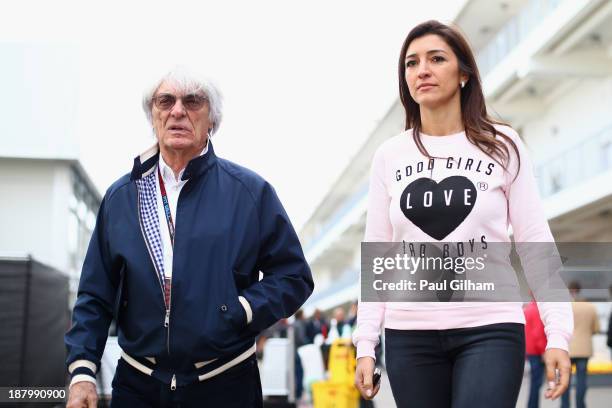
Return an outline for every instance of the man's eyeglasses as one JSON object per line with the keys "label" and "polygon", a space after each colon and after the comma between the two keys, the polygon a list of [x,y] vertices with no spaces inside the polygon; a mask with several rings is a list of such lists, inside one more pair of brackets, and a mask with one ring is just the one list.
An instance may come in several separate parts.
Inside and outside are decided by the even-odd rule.
{"label": "man's eyeglasses", "polygon": [[[190,111],[196,111],[202,108],[208,100],[206,97],[196,94],[189,94],[180,98],[184,107]],[[178,98],[175,95],[163,93],[155,96],[152,98],[155,106],[159,109],[163,111],[169,110],[175,105]]]}

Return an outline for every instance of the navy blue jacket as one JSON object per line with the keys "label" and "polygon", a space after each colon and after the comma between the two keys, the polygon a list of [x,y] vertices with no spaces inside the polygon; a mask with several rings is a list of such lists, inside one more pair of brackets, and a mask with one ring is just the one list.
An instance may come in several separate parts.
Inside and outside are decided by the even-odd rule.
{"label": "navy blue jacket", "polygon": [[[116,181],[104,195],[83,267],[71,327],[65,337],[68,354],[67,365],[84,359],[99,367],[112,317],[117,321],[119,346],[130,356],[170,358],[177,366],[193,366],[193,362],[232,357],[253,346],[256,335],[282,318],[292,315],[305,301],[312,292],[314,284],[297,236],[272,186],[255,173],[228,161],[216,157],[211,143],[207,153],[190,161],[181,178],[188,179],[178,199],[174,248],[171,304],[168,328],[164,324],[166,312],[162,286],[143,235],[136,181],[156,168],[160,152],[136,158],[132,172]],[[238,299],[239,294],[248,301],[253,313],[252,320],[248,325],[245,311]],[[89,372],[82,368],[72,374]],[[258,279],[261,270],[264,279]]]}

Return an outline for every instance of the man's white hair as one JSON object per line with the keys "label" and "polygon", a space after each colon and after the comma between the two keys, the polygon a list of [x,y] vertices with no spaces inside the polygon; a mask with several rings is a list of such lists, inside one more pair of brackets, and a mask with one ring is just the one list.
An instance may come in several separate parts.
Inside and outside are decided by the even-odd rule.
{"label": "man's white hair", "polygon": [[153,127],[152,108],[153,98],[156,92],[162,83],[166,82],[177,88],[178,91],[184,94],[193,93],[202,93],[207,97],[209,106],[209,119],[212,124],[211,135],[217,132],[222,119],[222,97],[217,87],[208,79],[193,74],[183,67],[176,67],[167,73],[144,92],[142,100],[142,106],[149,122]]}

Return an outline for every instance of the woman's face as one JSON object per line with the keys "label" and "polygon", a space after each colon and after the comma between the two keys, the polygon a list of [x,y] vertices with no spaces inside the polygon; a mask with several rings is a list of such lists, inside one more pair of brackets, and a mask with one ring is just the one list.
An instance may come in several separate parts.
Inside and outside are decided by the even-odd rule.
{"label": "woman's face", "polygon": [[459,101],[460,84],[462,80],[467,81],[467,76],[459,72],[457,58],[446,42],[436,34],[430,34],[416,39],[411,42],[406,53],[405,64],[405,79],[411,96],[420,106],[432,109],[448,104],[455,99]]}

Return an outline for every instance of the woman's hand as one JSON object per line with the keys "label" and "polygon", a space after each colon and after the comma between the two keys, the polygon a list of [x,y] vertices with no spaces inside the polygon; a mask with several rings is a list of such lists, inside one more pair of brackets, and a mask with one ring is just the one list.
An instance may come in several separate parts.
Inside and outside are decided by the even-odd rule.
{"label": "woman's hand", "polygon": [[[546,368],[546,375],[548,387],[545,393],[545,398],[554,400],[563,394],[568,389],[571,370],[571,362],[568,352],[564,350],[556,348],[552,348],[545,351],[544,356],[544,361]],[[555,376],[555,370],[559,369],[559,375],[558,382]]]}
{"label": "woman's hand", "polygon": [[380,383],[373,389],[372,379],[374,374],[375,360],[371,357],[362,357],[357,360],[357,363],[355,377],[355,385],[364,399],[370,400],[376,395],[380,388]]}

